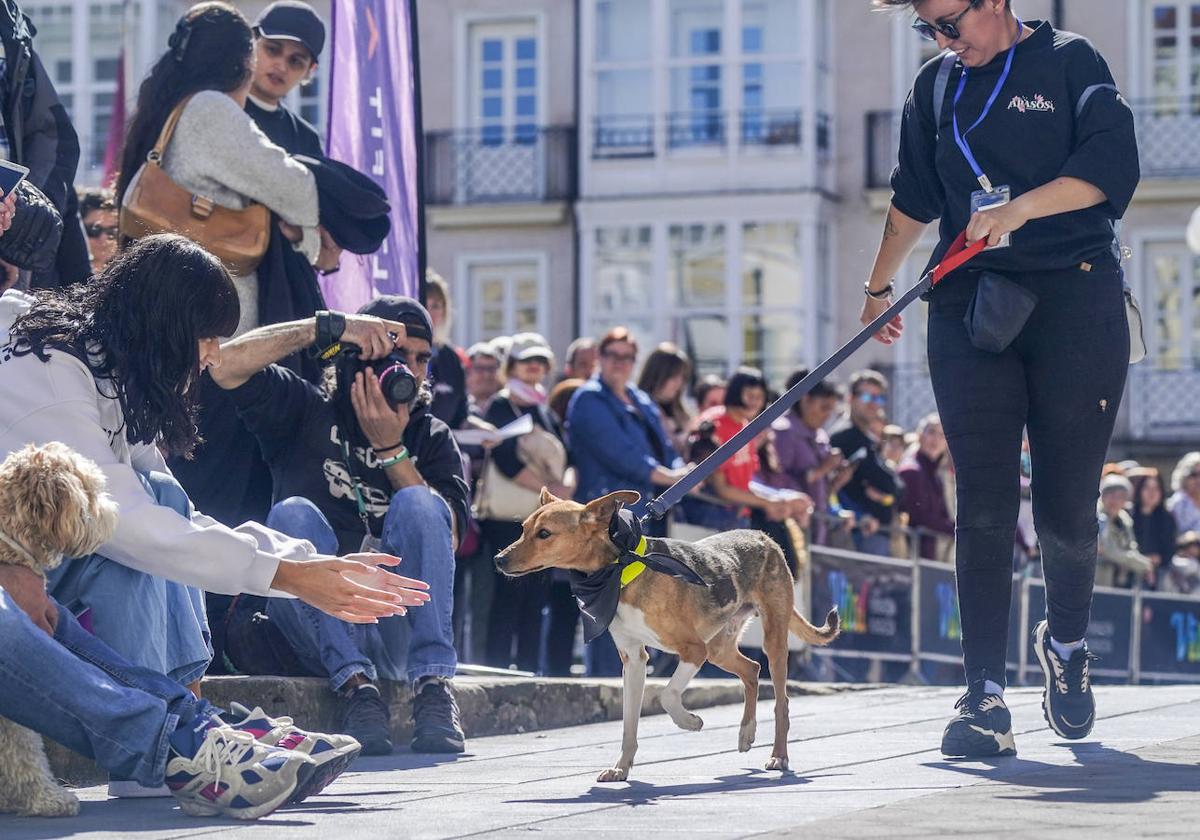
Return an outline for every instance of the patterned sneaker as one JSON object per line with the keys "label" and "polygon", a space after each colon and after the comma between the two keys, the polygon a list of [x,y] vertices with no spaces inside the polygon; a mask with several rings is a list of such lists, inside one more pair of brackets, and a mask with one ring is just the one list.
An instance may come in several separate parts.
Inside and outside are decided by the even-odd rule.
{"label": "patterned sneaker", "polygon": [[270,718],[260,707],[250,710],[238,703],[231,703],[230,712],[222,716],[234,729],[253,735],[259,743],[295,751],[310,756],[317,766],[307,782],[298,787],[288,803],[293,804],[319,793],[345,771],[363,749],[358,741],[348,735],[315,733],[307,732],[296,727],[291,717]]}
{"label": "patterned sneaker", "polygon": [[1091,732],[1095,719],[1095,702],[1089,679],[1089,663],[1097,658],[1088,651],[1086,644],[1073,652],[1070,658],[1064,661],[1053,648],[1047,622],[1043,619],[1034,629],[1035,648],[1045,679],[1045,689],[1043,697],[1043,714],[1050,726],[1059,736],[1071,740],[1083,739]]}
{"label": "patterned sneaker", "polygon": [[244,820],[256,819],[271,813],[289,800],[298,788],[306,782],[315,769],[314,760],[303,754],[258,743],[250,733],[238,731],[209,718],[203,720],[195,728],[171,734],[165,781],[185,813],[194,816],[226,816]]}
{"label": "patterned sneaker", "polygon": [[1001,695],[985,692],[983,682],[979,681],[971,686],[955,705],[959,712],[948,724],[943,735],[941,750],[945,756],[955,758],[999,756],[1010,756],[1016,754],[1015,742],[1012,731],[1011,716]]}
{"label": "patterned sneaker", "polygon": [[465,736],[461,727],[459,710],[447,681],[439,679],[428,679],[413,696],[413,713],[414,729],[411,745],[412,751],[420,753],[462,753],[465,749]]}

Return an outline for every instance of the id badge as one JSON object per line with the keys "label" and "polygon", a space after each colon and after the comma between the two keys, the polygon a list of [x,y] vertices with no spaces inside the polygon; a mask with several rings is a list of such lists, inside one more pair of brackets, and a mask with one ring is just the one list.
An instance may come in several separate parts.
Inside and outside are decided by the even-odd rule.
{"label": "id badge", "polygon": [[[971,194],[971,214],[973,215],[977,212],[982,212],[1006,205],[1011,201],[1011,191],[1009,185],[995,187],[991,190],[977,190]],[[1011,239],[1011,234],[1005,234],[997,245],[986,248],[985,250],[992,250],[1009,247]]]}
{"label": "id badge", "polygon": [[360,553],[383,553],[381,540],[368,533],[364,537],[360,547]]}

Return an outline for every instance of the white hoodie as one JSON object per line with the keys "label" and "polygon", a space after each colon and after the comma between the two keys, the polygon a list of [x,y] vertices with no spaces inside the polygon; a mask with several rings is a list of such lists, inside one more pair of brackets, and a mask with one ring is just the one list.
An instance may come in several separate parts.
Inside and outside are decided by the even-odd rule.
{"label": "white hoodie", "polygon": [[106,476],[108,492],[119,505],[119,520],[113,539],[101,547],[98,553],[130,568],[217,593],[291,596],[270,590],[280,559],[305,560],[319,556],[309,542],[296,540],[251,522],[232,530],[197,511],[190,520],[169,508],[156,505],[138,478],[138,472],[169,472],[161,453],[152,445],[129,445],[119,401],[101,393],[96,379],[83,363],[68,353],[49,351],[49,362],[42,362],[34,353],[14,357],[8,333],[15,318],[29,309],[35,299],[14,289],[0,295],[0,453],[10,453],[29,443],[62,442],[97,463]]}

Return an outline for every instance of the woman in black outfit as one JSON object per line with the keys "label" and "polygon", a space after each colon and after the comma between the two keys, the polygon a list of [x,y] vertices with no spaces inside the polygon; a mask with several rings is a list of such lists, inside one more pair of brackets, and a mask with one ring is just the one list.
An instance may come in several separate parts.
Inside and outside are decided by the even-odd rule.
{"label": "woman in black outfit", "polygon": [[[876,261],[867,282],[862,318],[866,324],[890,306],[893,279],[930,222],[940,218],[940,242],[930,262],[939,261],[959,232],[993,246],[944,280],[929,296],[928,353],[931,381],[958,473],[957,577],[967,689],[943,735],[942,751],[949,756],[1013,754],[1016,746],[1003,697],[1011,586],[1012,549],[1019,504],[1022,431],[1029,429],[1034,514],[1047,590],[1047,618],[1035,628],[1035,649],[1046,676],[1045,715],[1055,732],[1068,740],[1087,736],[1095,718],[1086,635],[1097,556],[1096,502],[1101,471],[1124,387],[1130,344],[1114,224],[1123,214],[1140,179],[1132,113],[1118,92],[1104,59],[1086,39],[1035,20],[1023,25],[1005,0],[874,0],[878,7],[911,8],[915,28],[947,51],[920,69],[904,110],[898,165],[892,176],[893,195]],[[897,317],[876,336],[887,345],[899,338],[903,323]],[[973,302],[971,330],[964,320]]]}
{"label": "woman in black outfit", "polygon": [[1156,581],[1164,566],[1169,567],[1176,550],[1177,528],[1174,517],[1166,508],[1165,486],[1161,475],[1157,469],[1146,468],[1129,474],[1134,489],[1132,507],[1135,537],[1139,551],[1151,559],[1154,565]]}
{"label": "woman in black outfit", "polygon": [[[542,572],[515,579],[496,573],[493,601],[488,623],[485,664],[506,669],[515,662],[519,670],[538,672],[543,607],[547,604],[550,572]],[[561,439],[561,434],[546,405],[546,392],[543,386],[553,364],[553,353],[540,335],[526,333],[515,336],[506,363],[507,387],[496,395],[485,414],[485,420],[500,429],[524,415],[529,415],[537,427]],[[489,456],[505,478],[531,491],[539,492],[544,485],[558,498],[571,498],[574,489],[562,484],[563,476],[544,477],[522,460],[517,438],[510,438],[494,448]],[[522,532],[522,522],[483,518],[479,525],[490,557],[517,540]]]}

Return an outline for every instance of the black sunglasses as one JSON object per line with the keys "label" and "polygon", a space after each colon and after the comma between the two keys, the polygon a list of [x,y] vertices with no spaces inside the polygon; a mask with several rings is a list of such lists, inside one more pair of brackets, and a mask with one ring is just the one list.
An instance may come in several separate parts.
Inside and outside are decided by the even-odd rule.
{"label": "black sunglasses", "polygon": [[981,0],[971,0],[967,8],[951,20],[939,22],[930,23],[918,18],[912,23],[912,28],[925,39],[932,41],[936,41],[936,35],[940,34],[951,40],[957,40],[962,36],[958,28],[959,22],[972,10],[980,4]]}
{"label": "black sunglasses", "polygon": [[113,239],[117,238],[119,231],[119,226],[105,226],[99,223],[93,223],[85,227],[86,234],[90,238],[98,238],[103,235]]}

